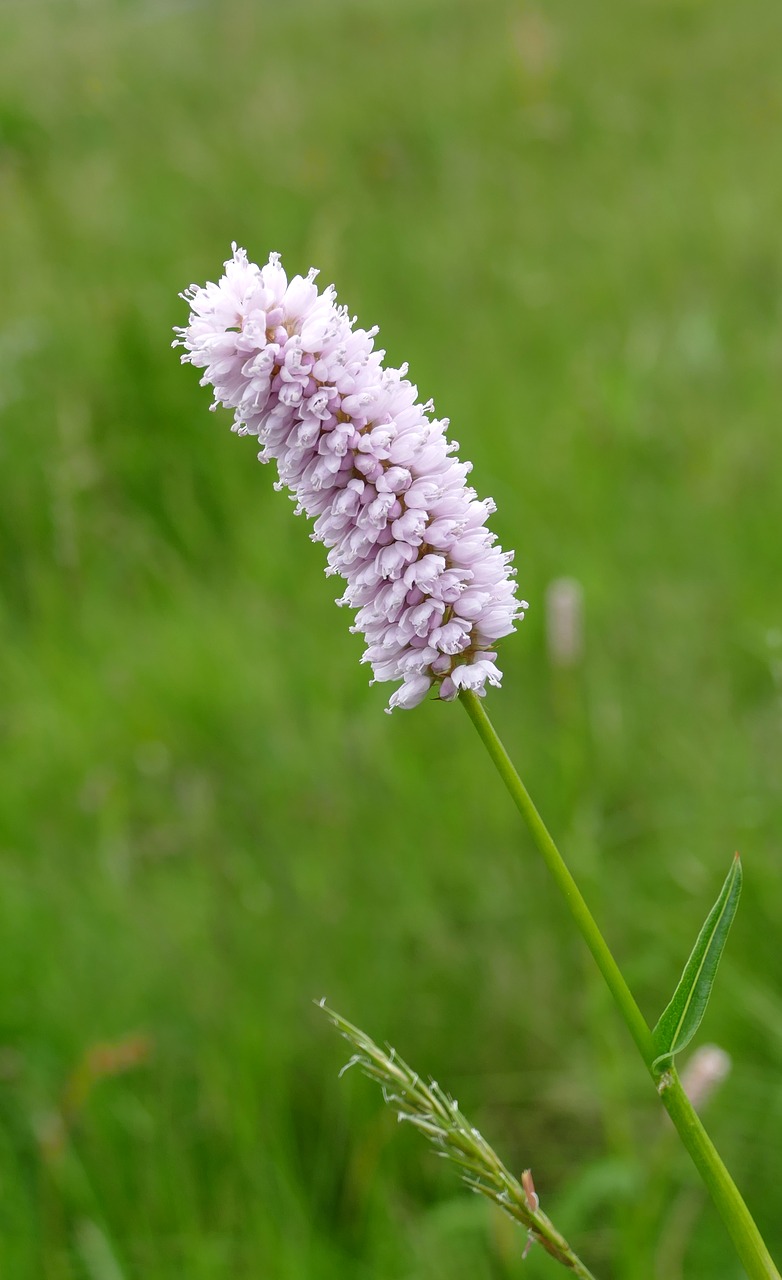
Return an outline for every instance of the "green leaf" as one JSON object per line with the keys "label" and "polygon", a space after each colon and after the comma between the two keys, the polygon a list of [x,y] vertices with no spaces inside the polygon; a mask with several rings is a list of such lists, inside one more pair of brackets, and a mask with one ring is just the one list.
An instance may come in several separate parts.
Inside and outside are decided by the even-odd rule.
{"label": "green leaf", "polygon": [[673,996],[660,1018],[653,1032],[653,1040],[656,1056],[653,1063],[654,1069],[685,1047],[690,1041],[701,1023],[710,995],[719,962],[738,903],[743,876],[740,858],[737,852],[721,891],[700,932]]}

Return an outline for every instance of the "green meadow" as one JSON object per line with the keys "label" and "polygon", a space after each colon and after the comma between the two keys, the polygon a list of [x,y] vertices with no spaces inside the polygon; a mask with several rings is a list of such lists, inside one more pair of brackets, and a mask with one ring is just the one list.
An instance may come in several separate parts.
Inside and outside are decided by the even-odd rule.
{"label": "green meadow", "polygon": [[[543,1206],[601,1280],[740,1280],[725,1230],[668,1128],[633,1047],[461,706],[434,703],[386,717],[387,686],[372,687],[323,556],[247,440],[237,440],[169,343],[187,314],[179,290],[218,276],[234,239],[260,262],[277,249],[291,274],[314,266],[436,405],[498,510],[491,524],[515,558],[530,614],[500,650],[505,682],[486,705],[577,876],[650,1022],[663,1008],[736,848],[744,855],[745,891],[698,1043],[720,1044],[734,1066],[704,1118],[778,1260],[782,1259],[782,165],[782,8],[771,0],[550,0],[43,0],[3,0],[0,18],[0,1275],[6,1280],[549,1280],[562,1272],[501,1216],[469,1193],[356,1072],[337,1078],[348,1052],[312,1001],[320,996],[448,1089],[516,1173],[531,1166]],[[584,654],[570,670],[553,666],[546,641],[546,588],[560,576],[576,579],[584,595]]]}

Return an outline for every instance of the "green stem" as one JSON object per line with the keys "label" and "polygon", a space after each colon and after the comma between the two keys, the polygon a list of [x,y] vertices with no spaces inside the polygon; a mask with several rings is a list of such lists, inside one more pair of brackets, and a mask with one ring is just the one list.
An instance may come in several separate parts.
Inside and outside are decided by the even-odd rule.
{"label": "green stem", "polygon": [[460,697],[520,813],[529,827],[536,845],[565,898],[571,913],[615,1000],[645,1062],[650,1063],[654,1057],[651,1032],[575,881],[564,861],[496,732],[479,698],[471,692],[463,691]]}
{"label": "green stem", "polygon": [[673,1067],[664,1073],[657,1086],[659,1095],[681,1139],[700,1175],[731,1236],[738,1255],[748,1275],[754,1280],[780,1280],[780,1274],[746,1204],[690,1101]]}
{"label": "green stem", "polygon": [[578,927],[614,999],[677,1131],[724,1221],[748,1276],[753,1280],[782,1280],[746,1204],[701,1123],[673,1068],[661,1073],[653,1068],[654,1054],[651,1032],[589,908],[495,730],[479,698],[471,691],[462,691],[460,698],[561,892]]}

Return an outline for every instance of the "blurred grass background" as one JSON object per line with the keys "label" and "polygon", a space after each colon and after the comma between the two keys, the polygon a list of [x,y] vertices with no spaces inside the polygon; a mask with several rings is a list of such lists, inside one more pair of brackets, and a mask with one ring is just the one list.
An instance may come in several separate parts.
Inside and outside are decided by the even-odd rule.
{"label": "blurred grass background", "polygon": [[[277,248],[291,272],[315,264],[435,402],[499,508],[492,525],[516,556],[530,615],[501,653],[507,680],[489,710],[575,867],[649,1019],[656,1019],[736,847],[746,856],[745,896],[704,1031],[733,1055],[734,1073],[711,1108],[708,1124],[778,1257],[782,1254],[782,890],[780,509],[782,9],[770,0],[551,1],[463,0],[5,0],[0,7],[0,602],[3,765],[0,798],[0,1273],[11,1280],[250,1280],[534,1280],[557,1272],[542,1255],[520,1264],[521,1238],[460,1187],[359,1077],[336,1080],[343,1049],[309,1001],[326,993],[336,1007],[452,1090],[515,1170],[531,1164],[546,1208],[602,1278],[739,1277],[725,1233],[661,1123],[639,1066],[463,712],[436,704],[386,718],[384,688],[370,689],[317,548],[240,441],[169,347],[184,285],[216,276],[234,238],[260,260]],[[582,666],[565,677],[547,661],[543,601],[548,582],[566,573],[584,586],[587,644]]]}

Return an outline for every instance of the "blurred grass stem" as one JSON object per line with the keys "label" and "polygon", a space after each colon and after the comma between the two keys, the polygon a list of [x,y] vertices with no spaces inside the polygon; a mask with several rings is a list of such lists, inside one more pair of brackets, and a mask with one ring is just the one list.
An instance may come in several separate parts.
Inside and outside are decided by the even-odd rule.
{"label": "blurred grass stem", "polygon": [[575,881],[490,720],[481,701],[474,693],[464,690],[459,696],[514,802],[527,825],[537,847],[563,895],[571,913],[614,999],[680,1137],[710,1194],[732,1238],[738,1254],[751,1280],[782,1280],[751,1214],[689,1100],[673,1067],[661,1073],[654,1068],[655,1053],[650,1029]]}

